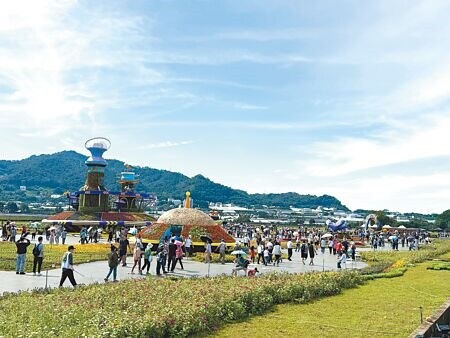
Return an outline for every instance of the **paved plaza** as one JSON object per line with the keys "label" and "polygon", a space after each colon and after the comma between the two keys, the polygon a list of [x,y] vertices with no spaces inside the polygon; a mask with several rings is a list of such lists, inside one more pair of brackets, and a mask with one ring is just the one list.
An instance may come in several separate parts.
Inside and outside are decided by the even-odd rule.
{"label": "paved plaza", "polygon": [[[14,292],[48,287],[53,288],[58,286],[61,275],[61,269],[57,265],[55,268],[47,271],[42,271],[42,276],[34,276],[29,272],[24,275],[16,275],[15,271],[0,271],[0,293],[9,292]],[[309,259],[307,261],[306,265],[303,265],[300,258],[300,253],[294,251],[291,261],[284,259],[278,267],[273,265],[265,266],[262,264],[251,264],[249,268],[257,267],[261,274],[272,272],[304,273],[314,271],[324,271],[337,270],[337,256],[328,254],[328,249],[324,254],[318,253],[314,260],[314,266],[308,265]],[[183,262],[185,270],[181,270],[178,264],[174,273],[170,273],[157,278],[165,278],[165,276],[194,277],[216,276],[223,274],[230,275],[235,264],[231,263],[222,264],[212,263],[210,265],[184,258]],[[77,256],[75,251],[74,255],[75,265],[75,271],[74,275],[77,283],[81,284],[104,283],[104,279],[109,270],[107,261],[100,261],[76,265]],[[126,267],[118,266],[118,280],[146,278],[146,275],[131,274],[132,261],[132,257],[128,257]],[[359,269],[366,266],[366,264],[358,260],[354,262],[349,259],[343,269]],[[156,260],[154,256],[150,270],[150,276],[155,276],[156,264]],[[69,237],[66,244],[74,244],[78,242],[78,237]],[[383,251],[391,250],[390,246],[386,246],[378,250]],[[360,248],[359,251],[371,250],[369,248]],[[67,279],[64,286],[71,286]]]}

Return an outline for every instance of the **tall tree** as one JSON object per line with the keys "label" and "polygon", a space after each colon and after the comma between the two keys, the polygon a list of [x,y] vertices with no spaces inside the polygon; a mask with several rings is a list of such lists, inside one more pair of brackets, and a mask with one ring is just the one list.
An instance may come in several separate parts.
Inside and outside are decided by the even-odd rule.
{"label": "tall tree", "polygon": [[450,220],[450,209],[447,210],[442,213],[443,214],[438,215],[435,221],[436,227],[441,227],[439,228],[445,229],[449,228]]}
{"label": "tall tree", "polygon": [[5,210],[6,208],[7,212],[12,213],[16,213],[19,209],[18,205],[14,202],[8,202],[5,207]]}

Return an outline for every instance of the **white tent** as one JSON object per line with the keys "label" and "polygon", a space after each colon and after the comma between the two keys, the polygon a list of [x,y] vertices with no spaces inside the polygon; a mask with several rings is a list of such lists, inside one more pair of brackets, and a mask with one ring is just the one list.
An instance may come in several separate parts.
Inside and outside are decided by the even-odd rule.
{"label": "white tent", "polygon": [[397,228],[401,229],[405,229],[406,227],[402,225],[401,225]]}

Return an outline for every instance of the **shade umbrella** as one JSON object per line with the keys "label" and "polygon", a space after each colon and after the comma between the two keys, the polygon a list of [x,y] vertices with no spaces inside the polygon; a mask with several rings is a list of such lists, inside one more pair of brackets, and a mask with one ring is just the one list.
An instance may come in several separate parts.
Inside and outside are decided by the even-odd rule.
{"label": "shade umbrella", "polygon": [[320,237],[324,239],[326,238],[330,238],[334,236],[333,235],[329,233],[327,233],[323,235]]}
{"label": "shade umbrella", "polygon": [[401,224],[398,228],[401,229],[399,228],[404,229],[406,228],[406,227],[402,225]]}
{"label": "shade umbrella", "polygon": [[389,225],[385,225],[381,228],[385,229],[389,229],[392,227]]}
{"label": "shade umbrella", "polygon": [[212,242],[212,239],[207,235],[201,235],[200,237],[201,241],[206,242]]}
{"label": "shade umbrella", "polygon": [[235,250],[231,252],[231,255],[247,255],[247,253],[245,251],[241,250]]}

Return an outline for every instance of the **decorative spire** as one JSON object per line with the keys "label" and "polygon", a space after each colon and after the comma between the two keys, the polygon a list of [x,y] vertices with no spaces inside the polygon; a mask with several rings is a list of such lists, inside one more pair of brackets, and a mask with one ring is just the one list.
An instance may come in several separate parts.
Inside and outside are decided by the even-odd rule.
{"label": "decorative spire", "polygon": [[187,208],[191,208],[192,204],[191,206],[192,201],[191,203],[190,193],[188,190],[186,193],[185,203],[184,201],[184,207]]}

